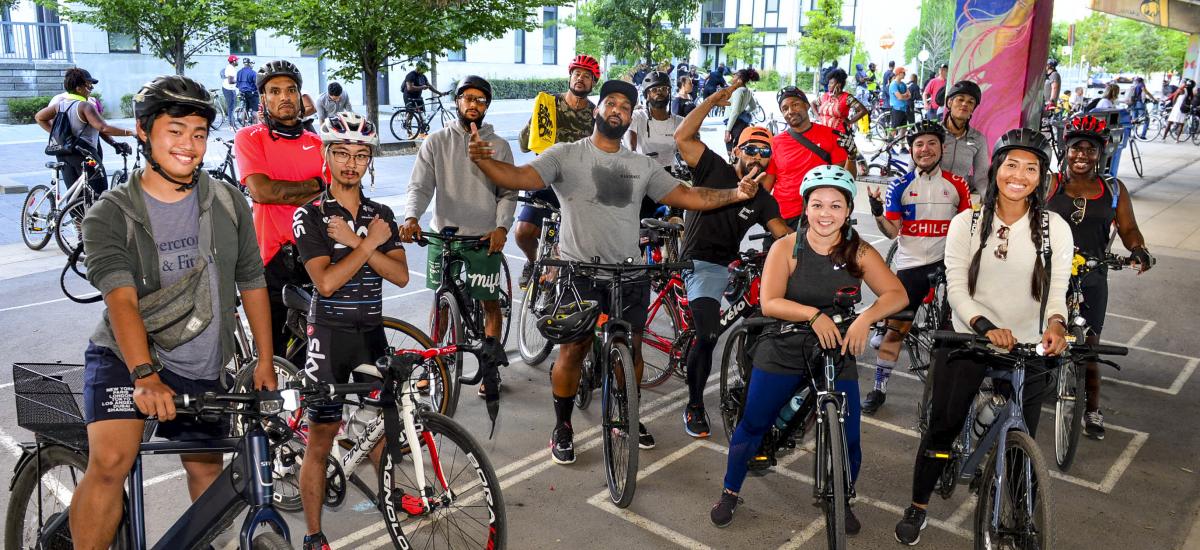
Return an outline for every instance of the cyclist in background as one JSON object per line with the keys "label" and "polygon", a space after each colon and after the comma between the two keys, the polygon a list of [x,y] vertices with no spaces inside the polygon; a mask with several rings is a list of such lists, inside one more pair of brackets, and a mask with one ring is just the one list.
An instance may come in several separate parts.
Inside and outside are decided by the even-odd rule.
{"label": "cyclist in background", "polygon": [[[327,117],[320,128],[328,185],[319,197],[295,211],[293,229],[300,258],[315,287],[307,317],[309,354],[303,366],[307,381],[332,384],[348,382],[353,369],[363,363],[372,364],[387,353],[387,342],[382,325],[383,279],[403,288],[409,281],[407,262],[391,208],[366,198],[362,188],[363,176],[374,171],[372,160],[378,150],[379,138],[375,126],[357,114],[343,111]],[[342,403],[307,406],[309,436],[299,476],[306,527],[303,550],[330,550],[320,525],[326,489],[326,461],[342,421]],[[383,445],[376,445],[370,456],[377,465]],[[348,303],[357,304],[353,309],[342,306]]]}
{"label": "cyclist in background", "polygon": [[221,70],[221,88],[226,104],[226,117],[232,117],[235,110],[237,91],[238,56],[234,55],[229,55],[227,59],[227,65]]}
{"label": "cyclist in background", "polygon": [[[257,73],[253,66],[253,60],[247,57],[242,59],[243,63],[243,68],[238,71],[236,75],[236,87],[238,92],[244,99],[245,108],[247,113],[258,113],[260,98],[257,82]],[[232,116],[234,111],[230,110],[228,114]]]}
{"label": "cyclist in background", "polygon": [[757,71],[751,68],[738,70],[731,79],[730,87],[735,91],[729,99],[729,105],[726,110],[725,133],[725,141],[728,155],[732,158],[732,151],[739,142],[740,134],[753,123],[752,113],[759,107],[754,97],[753,91],[748,88],[749,83],[759,81],[760,77]]}
{"label": "cyclist in background", "polygon": [[[425,74],[427,70],[424,60],[420,60],[416,65],[405,77],[402,83],[402,92],[405,106],[408,110],[407,118],[405,122],[406,127],[410,123],[413,116],[423,117],[425,109],[422,93],[426,90],[434,90]],[[421,138],[425,136],[417,136]]]}
{"label": "cyclist in background", "polygon": [[[892,182],[883,195],[879,190],[869,190],[870,205],[878,227],[890,239],[897,239],[898,246],[892,266],[905,289],[908,301],[904,311],[915,312],[930,291],[930,275],[944,268],[945,235],[951,220],[960,212],[971,208],[970,195],[965,180],[939,166],[945,132],[941,124],[931,119],[918,123],[907,137],[915,168]],[[872,337],[872,346],[878,348],[874,386],[861,406],[864,413],[873,414],[885,403],[887,383],[898,357],[902,340],[911,327],[911,322],[890,321],[881,343]]]}
{"label": "cyclist in background", "polygon": [[[970,121],[981,100],[982,92],[978,84],[968,80],[961,80],[950,87],[946,94],[946,113],[942,122],[946,130],[941,163],[941,167],[968,181],[971,193],[977,198],[988,186],[988,171],[990,163],[986,139],[979,130],[970,126]],[[973,202],[978,205],[978,199]]]}
{"label": "cyclist in background", "polygon": [[[784,335],[765,332],[754,349],[753,366],[742,417],[731,438],[723,492],[710,511],[710,521],[719,528],[731,524],[749,462],[761,445],[762,439],[793,394],[808,383],[809,366],[825,366],[824,355],[817,349],[837,350],[840,370],[834,390],[845,393],[847,408],[844,421],[852,494],[861,464],[859,393],[855,357],[864,351],[871,325],[905,307],[904,288],[887,266],[881,255],[854,231],[850,222],[857,188],[852,175],[840,166],[821,165],[806,173],[801,189],[806,210],[798,231],[772,244],[764,269],[760,296],[763,315],[787,322],[805,324],[807,329]],[[843,287],[859,288],[864,280],[879,298],[842,333],[832,319],[835,293]],[[862,526],[846,502],[846,534],[857,534]]]}
{"label": "cyclist in background", "polygon": [[121,154],[129,154],[133,151],[129,144],[115,141],[112,137],[135,136],[133,131],[110,125],[99,112],[91,101],[91,93],[98,81],[84,69],[76,67],[65,71],[63,86],[67,92],[60,101],[52,103],[35,114],[35,122],[47,132],[51,132],[53,120],[59,112],[69,113],[69,120],[72,135],[76,137],[76,152],[56,157],[58,161],[63,162],[62,177],[67,186],[73,185],[84,171],[83,160],[89,156],[98,162],[98,166],[88,169],[88,183],[98,196],[107,189],[108,183],[102,164],[103,152],[100,144],[101,138]]}
{"label": "cyclist in background", "polygon": [[671,85],[668,73],[655,71],[646,75],[642,83],[642,93],[645,99],[645,108],[635,111],[627,135],[630,150],[653,156],[662,167],[674,166],[677,149],[674,134],[684,117],[670,113],[670,93]]}
{"label": "cyclist in background", "polygon": [[[144,85],[134,97],[139,145],[149,167],[132,172],[129,181],[102,195],[83,220],[83,235],[88,281],[102,293],[106,309],[84,352],[83,408],[89,439],[88,466],[71,499],[70,526],[74,548],[90,549],[109,548],[121,519],[124,482],[137,458],[147,416],[158,418],[157,435],[174,441],[226,438],[229,426],[192,417],[177,418],[172,396],[178,393],[222,392],[219,375],[234,354],[234,314],[239,293],[258,350],[253,379],[254,388],[276,389],[276,378],[272,360],[268,299],[249,209],[237,190],[212,180],[202,166],[210,127],[216,114],[205,86],[187,77],[162,76]],[[220,453],[180,455],[191,500],[198,498],[221,473],[223,465]],[[150,305],[164,296],[187,296],[158,309]],[[147,324],[153,318],[164,322],[162,329],[148,335]]]}
{"label": "cyclist in background", "polygon": [[844,90],[847,74],[840,69],[833,69],[827,76],[827,90],[819,96],[815,106],[818,116],[818,122],[842,134],[853,133],[854,124],[860,119],[868,114],[868,109],[857,99]]}

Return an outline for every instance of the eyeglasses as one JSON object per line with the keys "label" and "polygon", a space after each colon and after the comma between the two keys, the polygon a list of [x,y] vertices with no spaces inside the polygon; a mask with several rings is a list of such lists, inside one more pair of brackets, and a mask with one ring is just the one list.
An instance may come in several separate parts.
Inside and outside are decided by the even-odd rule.
{"label": "eyeglasses", "polygon": [[766,159],[770,158],[772,154],[772,150],[770,146],[751,144],[741,145],[740,149],[747,155],[756,156]]}
{"label": "eyeglasses", "polygon": [[1000,260],[1005,261],[1007,258],[1008,247],[1009,241],[1010,227],[1006,226],[1001,226],[997,232],[997,236],[1000,241],[994,252],[995,257]]}
{"label": "eyeglasses", "polygon": [[369,154],[365,154],[361,153],[352,155],[344,151],[336,150],[331,152],[332,157],[338,162],[342,164],[350,164],[351,159],[354,165],[364,165],[370,162],[372,156]]}
{"label": "eyeglasses", "polygon": [[647,89],[645,93],[669,93],[671,88],[667,85],[661,85],[655,86]]}
{"label": "eyeglasses", "polygon": [[1070,220],[1077,225],[1081,224],[1084,219],[1086,211],[1087,199],[1082,197],[1073,198],[1072,204],[1076,210],[1069,215]]}
{"label": "eyeglasses", "polygon": [[461,100],[468,105],[474,104],[478,106],[482,106],[484,107],[488,106],[490,102],[486,97],[482,96],[470,96],[460,95],[456,98]]}

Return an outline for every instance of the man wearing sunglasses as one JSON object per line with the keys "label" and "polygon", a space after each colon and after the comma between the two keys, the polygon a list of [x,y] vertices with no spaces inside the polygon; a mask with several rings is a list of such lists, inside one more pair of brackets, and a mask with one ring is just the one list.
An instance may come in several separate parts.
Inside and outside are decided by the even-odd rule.
{"label": "man wearing sunglasses", "polygon": [[795,228],[803,212],[804,206],[799,190],[804,176],[812,169],[818,166],[832,164],[842,166],[852,174],[856,174],[855,156],[847,152],[854,148],[853,136],[847,134],[838,134],[832,128],[812,122],[809,117],[810,103],[803,91],[793,86],[787,86],[777,93],[777,102],[788,126],[786,130],[773,138],[771,143],[775,160],[768,166],[768,174],[775,176],[774,186],[768,185],[779,205],[781,216],[790,227]]}
{"label": "man wearing sunglasses", "polygon": [[[791,232],[780,216],[778,204],[766,188],[760,188],[754,198],[710,210],[686,212],[682,259],[693,261],[694,268],[682,273],[695,325],[696,340],[686,360],[689,398],[682,416],[686,433],[694,438],[706,438],[710,431],[703,400],[705,385],[710,373],[713,353],[719,333],[721,299],[729,278],[728,265],[737,258],[742,239],[753,225],[762,225],[778,239]],[[706,146],[698,136],[704,119],[713,107],[726,103],[739,83],[712,94],[682,121],[674,136],[680,155],[692,170],[694,186],[703,188],[733,189],[744,176],[766,172],[772,153],[770,131],[760,126],[750,126],[743,131],[733,152],[732,164]],[[771,176],[765,176],[764,186],[775,179]]]}
{"label": "man wearing sunglasses", "polygon": [[[484,353],[492,357],[504,357],[499,341],[503,319],[498,299],[502,252],[515,214],[517,191],[499,187],[473,164],[462,160],[467,156],[473,128],[477,128],[478,136],[491,146],[497,159],[512,163],[513,157],[509,143],[495,134],[492,125],[483,122],[492,97],[492,87],[485,78],[467,75],[457,86],[455,97],[458,121],[430,135],[418,152],[410,180],[401,237],[403,242],[412,242],[421,230],[419,219],[437,194],[431,226],[435,232],[447,227],[458,227],[458,235],[471,236],[484,235],[489,244],[486,250],[460,249],[465,260],[470,296],[483,302],[485,315],[484,332]],[[427,251],[427,288],[436,289],[441,279],[440,267],[441,243],[431,241]],[[484,387],[480,385],[480,396],[484,397]]]}

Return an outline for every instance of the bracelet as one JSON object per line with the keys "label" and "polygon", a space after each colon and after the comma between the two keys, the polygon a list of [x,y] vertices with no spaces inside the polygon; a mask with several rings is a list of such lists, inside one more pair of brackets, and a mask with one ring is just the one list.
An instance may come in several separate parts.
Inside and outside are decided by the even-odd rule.
{"label": "bracelet", "polygon": [[808,320],[808,324],[811,326],[817,319],[823,315],[823,314],[824,313],[819,310],[818,309],[817,313]]}

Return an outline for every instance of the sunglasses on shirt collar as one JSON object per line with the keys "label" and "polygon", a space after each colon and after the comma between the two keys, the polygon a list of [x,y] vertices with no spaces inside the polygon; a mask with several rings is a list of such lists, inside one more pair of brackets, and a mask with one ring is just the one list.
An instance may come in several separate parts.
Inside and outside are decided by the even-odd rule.
{"label": "sunglasses on shirt collar", "polygon": [[753,156],[758,156],[765,159],[770,158],[772,154],[772,148],[768,145],[761,145],[750,143],[751,144],[746,144],[739,147],[745,154]]}

